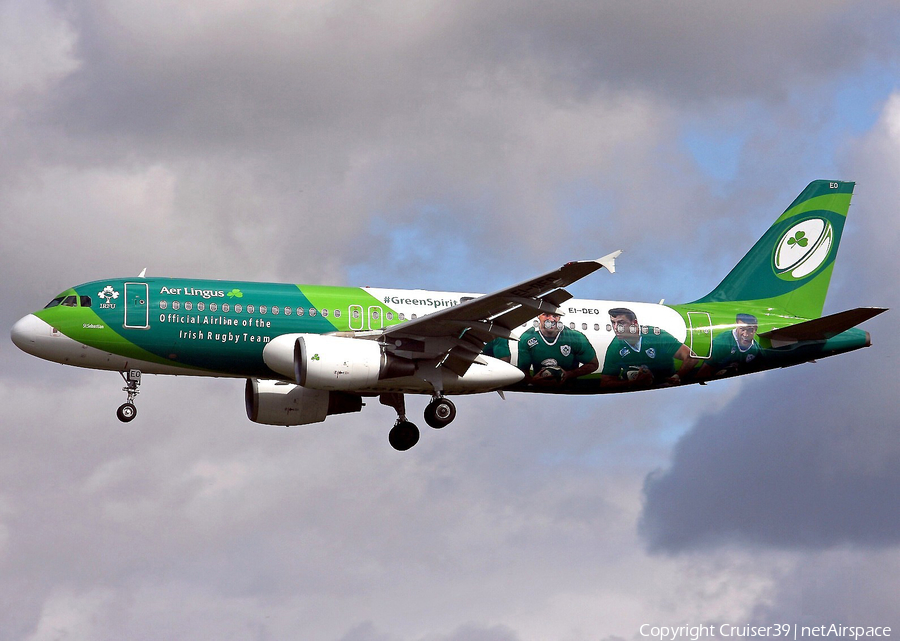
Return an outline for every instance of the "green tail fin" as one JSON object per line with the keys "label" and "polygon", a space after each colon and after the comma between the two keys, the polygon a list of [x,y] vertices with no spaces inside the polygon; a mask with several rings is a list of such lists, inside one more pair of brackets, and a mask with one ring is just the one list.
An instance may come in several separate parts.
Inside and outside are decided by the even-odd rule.
{"label": "green tail fin", "polygon": [[714,290],[694,303],[739,301],[783,311],[790,315],[809,319],[821,316],[855,182],[819,181],[811,182],[753,247]]}

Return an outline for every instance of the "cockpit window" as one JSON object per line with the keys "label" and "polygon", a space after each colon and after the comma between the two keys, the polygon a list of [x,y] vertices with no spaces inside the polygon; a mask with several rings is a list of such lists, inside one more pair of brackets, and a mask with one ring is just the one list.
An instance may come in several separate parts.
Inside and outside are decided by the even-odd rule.
{"label": "cockpit window", "polygon": [[45,309],[54,307],[59,305],[63,302],[64,298],[64,297],[60,296],[60,297],[55,298],[48,303],[45,307]]}
{"label": "cockpit window", "polygon": [[90,308],[92,305],[92,301],[90,296],[83,295],[79,297],[80,299],[80,306]]}
{"label": "cockpit window", "polygon": [[65,297],[61,304],[62,306],[75,307],[77,306],[77,297],[73,295]]}

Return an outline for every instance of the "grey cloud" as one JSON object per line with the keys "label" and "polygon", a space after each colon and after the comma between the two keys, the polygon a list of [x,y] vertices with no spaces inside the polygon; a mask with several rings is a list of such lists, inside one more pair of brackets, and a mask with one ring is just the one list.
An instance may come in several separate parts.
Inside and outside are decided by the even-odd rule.
{"label": "grey cloud", "polygon": [[[4,327],[74,281],[139,272],[341,283],[351,268],[370,284],[396,285],[395,274],[417,285],[502,286],[567,259],[592,257],[625,246],[620,273],[583,283],[588,296],[671,296],[660,284],[682,286],[670,261],[728,262],[739,243],[733,224],[764,208],[763,230],[803,185],[815,149],[792,145],[791,137],[821,132],[772,99],[797,82],[837,83],[869,56],[886,55],[871,43],[893,24],[876,13],[826,5],[734,8],[734,23],[717,7],[485,5],[369,5],[332,3],[305,13],[284,2],[55,3],[48,27],[28,27],[29,60],[55,60],[35,92],[16,94],[0,125],[0,246]],[[461,398],[453,429],[426,432],[411,456],[399,456],[385,443],[392,412],[371,402],[364,413],[295,431],[251,425],[243,415],[240,381],[147,377],[138,400],[141,416],[125,429],[112,415],[124,396],[118,375],[65,368],[25,356],[5,339],[0,347],[3,423],[0,438],[0,637],[18,639],[71,638],[285,638],[302,630],[308,638],[476,639],[633,637],[636,619],[683,613],[744,612],[766,596],[757,585],[779,575],[781,559],[770,550],[759,565],[702,550],[688,559],[646,555],[634,532],[642,476],[668,456],[670,435],[730,392],[714,387],[602,398]],[[715,193],[677,145],[686,109],[721,97],[769,100],[777,133],[749,137],[741,175],[768,180]],[[809,447],[784,454],[821,487],[788,487],[825,505],[826,469],[856,484],[897,478],[874,464],[892,452],[887,426],[852,434],[829,422],[824,446],[809,428],[768,435],[779,445],[792,435]],[[829,390],[844,382],[833,370],[871,381],[892,370],[891,316],[871,322],[876,348],[750,384],[768,394],[788,384],[805,387],[807,374]],[[877,224],[845,245],[843,257],[863,262],[833,303],[894,304],[889,289],[856,284],[892,268],[893,236]],[[897,408],[878,400],[889,381],[850,387],[865,399],[864,419],[888,415]],[[897,163],[889,145],[880,157],[864,153],[870,183],[895,184],[894,175],[874,172]],[[768,445],[746,429],[703,426],[710,439],[741,439],[766,455]],[[420,252],[393,256],[385,249],[396,229],[410,233]],[[717,116],[743,122],[744,106],[724,106]],[[762,48],[783,64],[753,66]],[[896,195],[883,192],[877,208],[889,215]],[[662,477],[658,492],[687,500]],[[818,558],[795,550],[789,558],[801,566]],[[658,526],[661,548],[677,519]],[[866,204],[862,171],[854,214]],[[872,547],[892,540],[876,526]],[[820,580],[839,581],[837,562]],[[813,452],[828,464],[811,470]],[[867,540],[852,528],[843,540]]]}
{"label": "grey cloud", "polygon": [[[0,583],[4,601],[0,632],[5,638],[27,638],[27,631],[64,630],[90,638],[102,626],[107,637],[154,638],[159,622],[143,627],[158,607],[166,610],[168,623],[187,635],[212,636],[253,623],[264,624],[277,639],[292,628],[318,638],[332,638],[351,617],[372,620],[378,630],[413,630],[401,621],[429,622],[429,629],[450,631],[467,619],[483,620],[538,596],[547,586],[574,579],[558,570],[591,553],[595,529],[627,531],[618,511],[609,506],[589,469],[576,474],[565,465],[543,465],[528,443],[551,417],[515,402],[502,409],[499,399],[478,399],[456,433],[427,432],[417,456],[401,458],[386,445],[390,411],[369,407],[369,414],[307,430],[286,430],[253,425],[242,416],[240,382],[147,377],[139,400],[142,429],[125,429],[112,417],[121,384],[114,373],[84,372],[79,383],[57,389],[50,402],[40,402],[47,384],[2,386],[3,405],[23,408],[21,417],[4,421],[0,506],[0,558],[6,579]],[[447,638],[516,638],[497,627],[465,626]],[[501,408],[513,427],[494,431],[492,414]],[[497,468],[498,456],[538,464]],[[575,580],[589,584],[597,569],[587,567]],[[478,405],[494,406],[481,421]]]}
{"label": "grey cloud", "polygon": [[361,10],[352,2],[315,9],[236,4],[230,13],[202,3],[189,11],[178,5],[141,9],[117,1],[106,5],[80,5],[72,14],[81,31],[80,51],[87,64],[71,87],[76,102],[64,106],[91,131],[140,133],[216,141],[275,142],[285,135],[284,127],[328,131],[332,142],[341,133],[369,138],[385,128],[384,114],[391,114],[393,128],[473,88],[514,86],[552,95],[562,104],[608,90],[646,91],[693,101],[719,97],[785,96],[794,82],[814,82],[823,75],[852,71],[876,51],[887,57],[889,48],[877,49],[896,26],[890,3],[867,4],[864,11],[842,2],[738,5],[707,2],[673,5],[643,2],[625,4],[571,3],[561,7],[528,2],[485,5],[481,3],[423,4],[412,10],[406,4],[382,3]]}
{"label": "grey cloud", "polygon": [[[500,8],[481,4],[423,5],[402,10],[387,2],[361,11],[350,3],[321,8],[233,3],[226,11],[217,3],[143,5],[78,3],[61,12],[77,35],[77,69],[46,95],[42,107],[9,129],[12,152],[4,162],[13,215],[81,216],[80,253],[70,252],[60,235],[49,241],[61,261],[100,254],[114,264],[164,265],[196,274],[339,283],[347,263],[391,264],[384,240],[367,223],[376,215],[389,227],[410,223],[428,244],[427,254],[458,260],[420,218],[421,204],[443,206],[466,242],[522,273],[529,263],[522,254],[546,256],[540,268],[617,249],[611,238],[629,250],[628,258],[652,267],[663,242],[686,242],[689,233],[674,212],[684,212],[696,221],[717,215],[721,201],[710,196],[675,145],[677,91],[659,78],[695,92],[683,76],[713,64],[698,75],[728,91],[728,81],[757,91],[761,82],[783,83],[835,52],[818,50],[838,24],[851,32],[872,24],[874,13],[861,12],[847,22],[838,6],[817,4],[814,12],[759,6],[726,9],[699,4],[686,7],[577,4],[563,8],[521,3]],[[170,197],[162,211],[145,201],[99,203],[78,185],[104,173],[123,182],[162,171],[170,177]],[[597,201],[586,229],[558,215],[565,204],[558,195],[581,181]],[[760,48],[778,54],[796,46],[801,54],[781,56],[794,62],[750,74]],[[861,57],[843,51],[832,72],[859,64]],[[577,237],[578,255],[547,250]],[[600,220],[600,203],[615,203],[617,216]],[[58,194],[56,203],[44,196],[25,176]],[[708,249],[716,244],[702,232],[690,243]],[[100,224],[121,242],[98,242]],[[642,230],[649,224],[662,233],[649,241]],[[862,47],[855,38],[842,34],[842,46]],[[680,189],[647,190],[646,184],[673,185]],[[704,46],[720,55],[697,56]]]}
{"label": "grey cloud", "polygon": [[[884,547],[900,544],[900,472],[891,463],[900,453],[894,436],[900,426],[900,404],[891,372],[900,352],[900,344],[893,310],[864,325],[873,336],[873,347],[819,363],[768,373],[759,379],[747,379],[730,405],[701,419],[675,446],[671,467],[646,478],[643,528],[652,549],[676,551],[738,542],[777,547],[814,549],[844,544]],[[895,260],[887,245],[897,238],[898,224],[893,213],[897,196],[895,163],[884,163],[900,150],[900,103],[895,96],[886,103],[880,123],[847,154],[848,169],[860,177],[835,272],[835,284],[826,312],[868,305],[898,308],[900,296],[894,282],[879,275],[895,272]]]}
{"label": "grey cloud", "polygon": [[[745,384],[736,400],[720,412],[704,418],[676,445],[671,470],[648,477],[645,487],[646,501],[643,526],[652,548],[673,551],[737,542],[792,548],[818,548],[848,543],[889,547],[900,542],[900,518],[895,507],[900,501],[900,474],[890,462],[900,454],[891,435],[897,433],[900,408],[896,399],[873,399],[869,377],[849,376],[846,372],[870,369],[863,356],[845,356],[838,362],[826,363],[768,375],[769,380]],[[789,379],[804,376],[803,387]],[[890,353],[898,356],[896,343]]]}
{"label": "grey cloud", "polygon": [[899,570],[896,549],[876,551],[840,548],[814,554],[804,563],[784,573],[770,598],[756,607],[749,618],[763,626],[775,621],[791,620],[799,625],[816,626],[836,624],[841,625],[888,626],[895,630],[900,626],[900,614],[897,609],[896,585]]}
{"label": "grey cloud", "polygon": [[519,641],[520,637],[509,627],[500,625],[492,626],[486,626],[474,624],[468,624],[460,627],[450,634],[445,636],[437,636],[424,638],[422,641]]}

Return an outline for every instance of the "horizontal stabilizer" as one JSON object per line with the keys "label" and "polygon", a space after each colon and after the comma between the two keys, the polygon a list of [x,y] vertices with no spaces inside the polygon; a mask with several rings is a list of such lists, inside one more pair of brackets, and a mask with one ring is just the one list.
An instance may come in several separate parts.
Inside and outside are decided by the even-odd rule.
{"label": "horizontal stabilizer", "polygon": [[760,337],[770,339],[775,347],[801,341],[820,340],[827,340],[887,310],[886,308],[867,307],[853,309],[759,334]]}

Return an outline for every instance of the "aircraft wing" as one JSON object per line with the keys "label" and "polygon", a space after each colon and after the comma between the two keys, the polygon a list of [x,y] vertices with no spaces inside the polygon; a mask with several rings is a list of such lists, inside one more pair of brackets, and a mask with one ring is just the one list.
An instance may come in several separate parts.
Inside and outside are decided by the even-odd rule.
{"label": "aircraft wing", "polygon": [[560,304],[573,297],[565,287],[604,267],[612,274],[615,270],[615,260],[622,252],[617,251],[596,260],[570,262],[555,270],[493,293],[470,300],[388,328],[383,331],[381,339],[388,349],[397,352],[408,352],[412,358],[438,358],[438,366],[443,365],[461,377],[481,353],[486,343],[498,337],[510,338],[512,329],[545,312],[557,312]]}

